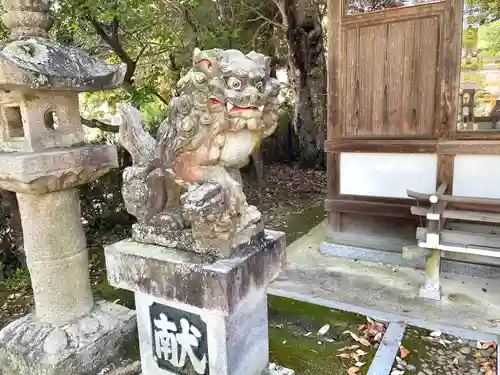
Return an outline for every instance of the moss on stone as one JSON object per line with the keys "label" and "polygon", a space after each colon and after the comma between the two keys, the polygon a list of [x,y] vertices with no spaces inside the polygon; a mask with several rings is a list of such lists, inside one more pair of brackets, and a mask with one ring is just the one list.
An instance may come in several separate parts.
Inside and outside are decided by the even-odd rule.
{"label": "moss on stone", "polygon": [[[356,333],[358,325],[366,323],[366,316],[330,309],[326,307],[280,297],[269,296],[269,318],[270,324],[269,333],[270,355],[271,361],[292,369],[299,375],[326,375],[347,374],[347,369],[354,365],[354,361],[338,358],[339,349],[358,344],[348,335],[342,333],[348,329]],[[368,354],[359,359],[365,364],[357,374],[366,374],[376,352],[376,348],[360,347]],[[331,327],[325,337],[317,337],[316,334],[319,328],[328,323]],[[311,332],[308,336],[304,335],[306,331]],[[347,349],[344,353],[351,353]]]}

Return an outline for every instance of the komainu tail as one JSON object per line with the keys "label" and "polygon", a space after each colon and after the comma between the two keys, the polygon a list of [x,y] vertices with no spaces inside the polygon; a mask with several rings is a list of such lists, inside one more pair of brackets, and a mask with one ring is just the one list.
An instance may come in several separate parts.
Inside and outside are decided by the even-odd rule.
{"label": "komainu tail", "polygon": [[133,166],[146,168],[155,159],[155,151],[156,141],[144,128],[145,124],[140,112],[135,108],[126,104],[119,104],[117,108],[121,116],[122,120],[119,131],[120,141],[122,145],[132,156]]}

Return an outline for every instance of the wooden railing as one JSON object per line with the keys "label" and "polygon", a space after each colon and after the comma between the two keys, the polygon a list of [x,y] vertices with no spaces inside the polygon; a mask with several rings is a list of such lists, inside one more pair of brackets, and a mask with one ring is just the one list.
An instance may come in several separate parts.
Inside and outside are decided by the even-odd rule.
{"label": "wooden railing", "polygon": [[411,207],[411,213],[418,216],[423,217],[427,220],[427,225],[417,228],[417,246],[403,247],[403,258],[408,259],[426,256],[426,281],[420,292],[420,297],[439,300],[441,296],[440,289],[440,267],[442,251],[500,258],[500,236],[493,234],[459,231],[444,228],[448,220],[454,220],[494,224],[500,223],[500,213],[483,212],[449,209],[450,203],[479,206],[500,207],[500,199],[469,197],[448,195],[444,194],[448,185],[443,184],[432,194],[424,194],[407,190],[407,195],[417,201],[417,205]]}

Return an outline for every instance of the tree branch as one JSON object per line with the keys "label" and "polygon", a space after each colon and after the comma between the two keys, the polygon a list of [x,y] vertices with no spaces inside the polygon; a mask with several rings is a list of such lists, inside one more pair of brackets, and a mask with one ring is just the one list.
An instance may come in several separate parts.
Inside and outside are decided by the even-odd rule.
{"label": "tree branch", "polygon": [[169,104],[170,103],[157,92],[156,91],[152,93],[155,97],[156,97],[162,102],[168,106]]}
{"label": "tree branch", "polygon": [[112,33],[110,36],[104,29],[104,25],[100,22],[91,16],[87,14],[86,18],[91,24],[95,30],[98,35],[106,42],[116,55],[125,63],[127,67],[125,77],[124,79],[125,83],[125,87],[130,90],[133,84],[133,76],[135,72],[137,64],[127,53],[123,48],[119,40],[118,35],[119,20],[116,18],[113,20],[111,26]]}
{"label": "tree branch", "polygon": [[81,116],[81,121],[82,125],[86,126],[86,127],[99,129],[99,130],[108,132],[117,133],[119,132],[119,126],[105,123],[96,119],[89,119],[82,117]]}

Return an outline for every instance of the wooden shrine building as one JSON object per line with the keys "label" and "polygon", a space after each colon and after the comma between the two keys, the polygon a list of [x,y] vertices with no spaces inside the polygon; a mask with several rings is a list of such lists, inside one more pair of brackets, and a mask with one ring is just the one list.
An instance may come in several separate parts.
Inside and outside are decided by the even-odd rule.
{"label": "wooden shrine building", "polygon": [[[488,246],[489,251],[500,251],[500,131],[493,126],[487,131],[473,130],[471,126],[459,127],[462,120],[461,59],[464,5],[463,0],[421,1],[417,4],[370,12],[356,13],[349,9],[345,0],[329,0],[328,19],[328,139],[325,146],[328,159],[328,194],[325,204],[328,216],[325,249],[332,246],[376,250],[393,256],[402,254],[403,248],[417,245],[417,239],[424,241],[427,232],[417,232],[417,228],[427,228],[433,214],[441,215],[437,230],[470,233],[463,242],[464,252],[444,251],[443,257],[464,262],[500,265],[500,259],[493,253],[467,252],[472,238],[480,238],[475,245]],[[432,205],[427,198],[435,196],[443,205]],[[448,241],[449,234],[440,236]]]}

